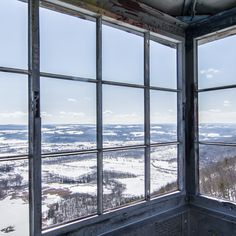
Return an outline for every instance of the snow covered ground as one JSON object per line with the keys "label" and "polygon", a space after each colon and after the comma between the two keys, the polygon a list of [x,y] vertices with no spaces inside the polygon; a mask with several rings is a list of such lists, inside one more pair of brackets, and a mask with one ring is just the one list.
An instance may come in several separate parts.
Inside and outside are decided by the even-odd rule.
{"label": "snow covered ground", "polygon": [[[51,226],[60,222],[64,222],[63,214],[67,215],[72,213],[73,207],[76,207],[84,213],[71,215],[70,220],[93,213],[96,209],[97,183],[97,161],[96,154],[87,154],[85,155],[80,155],[44,158],[42,168],[42,205],[43,227]],[[145,167],[144,154],[143,148],[133,150],[104,152],[103,165],[103,172],[104,176],[103,187],[103,193],[106,200],[105,204],[109,204],[109,201],[113,201],[112,206],[107,208],[116,207],[136,199],[142,199],[144,195],[144,171]],[[0,164],[0,184],[3,190],[0,194],[0,235],[6,235],[5,231],[10,231],[7,235],[28,235],[28,165],[27,161],[5,161]],[[94,126],[47,125],[43,129],[43,152],[58,152],[82,149],[90,149],[95,147],[96,141],[93,136],[95,131]],[[177,156],[176,146],[168,146],[161,148],[153,148],[151,156],[151,191],[157,191],[167,184],[176,181],[177,177]],[[107,127],[104,133],[104,147],[114,147],[128,145],[142,144],[144,137],[143,126],[132,125],[126,126],[120,125]],[[15,127],[1,127],[5,130],[0,131],[0,155],[12,154],[23,154],[27,152],[27,132],[24,127]],[[153,134],[161,135],[165,133],[162,126],[153,126]],[[171,127],[167,133],[171,134]],[[56,221],[54,217],[59,217]],[[83,205],[83,209],[79,207]]]}
{"label": "snow covered ground", "polygon": [[[0,235],[3,236],[7,235],[12,236],[25,236],[29,235],[29,231],[28,224],[29,220],[28,218],[29,208],[27,203],[26,203],[21,199],[11,199],[11,197],[6,197],[5,199],[1,200],[0,201]],[[11,228],[8,227],[12,227],[13,231],[7,233],[7,232],[3,231]]]}

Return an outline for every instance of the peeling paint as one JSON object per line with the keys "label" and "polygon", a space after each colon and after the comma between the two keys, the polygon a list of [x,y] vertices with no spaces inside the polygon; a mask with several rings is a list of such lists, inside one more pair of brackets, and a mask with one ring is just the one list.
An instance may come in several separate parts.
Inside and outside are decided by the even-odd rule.
{"label": "peeling paint", "polygon": [[123,7],[126,9],[133,11],[142,12],[146,12],[141,8],[139,3],[133,1],[119,0],[118,1],[118,3]]}
{"label": "peeling paint", "polygon": [[[80,1],[76,0],[63,0],[62,2],[68,3],[81,8],[85,10],[93,12],[95,14],[100,15],[129,24],[133,26],[148,30],[152,29],[153,33],[160,33],[164,35],[170,35],[184,37],[187,24],[181,22],[181,21],[169,16],[154,9],[142,3],[137,3],[136,1],[114,0],[105,0],[101,1],[89,0]],[[71,13],[78,16],[78,13]],[[67,12],[71,10],[66,9]]]}

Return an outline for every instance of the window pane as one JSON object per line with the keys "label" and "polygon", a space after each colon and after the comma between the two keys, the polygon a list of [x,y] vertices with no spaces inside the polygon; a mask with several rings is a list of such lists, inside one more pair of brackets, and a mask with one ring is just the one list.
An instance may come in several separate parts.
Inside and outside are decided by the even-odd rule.
{"label": "window pane", "polygon": [[94,84],[74,81],[51,79],[41,78],[41,97],[42,131],[42,138],[43,152],[52,152],[69,151],[81,149],[90,149],[96,147],[96,102],[95,98],[96,92],[96,88]]}
{"label": "window pane", "polygon": [[72,16],[41,8],[40,11],[40,37],[41,71],[60,74],[80,76],[83,77],[96,78],[96,23],[87,20]]}
{"label": "window pane", "polygon": [[177,93],[173,92],[168,92],[156,91],[152,90],[150,93],[150,113],[151,131],[150,129],[151,135],[151,141],[152,143],[159,142],[166,142],[177,141]]}
{"label": "window pane", "polygon": [[217,146],[203,145],[199,145],[199,161],[200,169],[199,173],[200,189],[200,193],[213,197],[224,199],[236,202],[236,170],[235,172],[236,166],[236,147]]}
{"label": "window pane", "polygon": [[11,73],[0,73],[0,136],[0,156],[5,156],[27,154],[28,148],[28,129],[27,125],[28,121],[28,77],[24,75],[19,75]]}
{"label": "window pane", "polygon": [[116,28],[103,25],[103,31],[102,29],[103,37],[103,46],[102,44],[103,52],[103,80],[115,81],[131,83],[142,84],[144,80],[143,77],[144,60],[143,37],[132,34],[122,30],[116,29]]}
{"label": "window pane", "polygon": [[177,158],[178,154],[177,149],[177,145],[173,145],[169,146],[153,147],[151,150],[151,195],[157,196],[160,195],[166,194],[174,191],[178,189],[178,184],[177,167],[178,163]]}
{"label": "window pane", "polygon": [[104,125],[103,130],[103,141],[104,147],[131,145],[144,143],[144,115],[143,90],[141,89],[113,86],[109,86],[105,85],[103,91],[103,121]]}
{"label": "window pane", "polygon": [[220,90],[216,91],[206,92],[199,93],[199,122],[200,126],[199,133],[199,139],[202,141],[211,141],[232,142],[236,142],[236,122],[235,124],[236,118],[236,106],[235,102],[236,98],[236,89],[229,89],[225,90]]}
{"label": "window pane", "polygon": [[13,0],[0,0],[0,27],[1,31],[0,44],[0,66],[26,69],[28,61],[27,57],[28,51],[27,46],[28,48],[28,30],[27,15],[28,9],[27,4],[21,1]]}
{"label": "window pane", "polygon": [[153,41],[150,41],[150,84],[153,86],[171,88],[175,89],[177,86],[177,60],[176,49],[161,44]]}
{"label": "window pane", "polygon": [[199,46],[198,49],[198,87],[201,88],[213,87],[227,85],[232,84],[236,84],[236,69],[235,65],[236,57],[236,36],[231,36],[225,38],[208,43]]}
{"label": "window pane", "polygon": [[140,200],[144,198],[144,149],[132,149],[134,150],[116,151],[104,153],[103,160],[103,185],[104,183],[103,193],[104,209],[106,210],[129,204],[129,203]]}
{"label": "window pane", "polygon": [[67,222],[96,213],[97,209],[97,161],[96,154],[83,154],[85,155],[55,157],[43,159],[42,172],[42,220],[43,228]]}
{"label": "window pane", "polygon": [[28,163],[27,159],[22,161],[4,161],[0,162],[0,207],[1,211],[0,218],[0,229],[1,235],[10,235],[14,236],[25,235],[29,235],[29,213],[28,180]]}

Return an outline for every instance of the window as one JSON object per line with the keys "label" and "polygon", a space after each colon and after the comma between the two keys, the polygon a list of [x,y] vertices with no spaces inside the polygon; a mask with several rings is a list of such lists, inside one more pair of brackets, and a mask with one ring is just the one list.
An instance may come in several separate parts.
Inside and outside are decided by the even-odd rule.
{"label": "window", "polygon": [[[96,149],[97,145],[96,136],[96,47],[96,25],[95,18],[93,21],[84,19],[43,8],[40,8],[40,12],[41,72],[40,85],[42,128],[42,152],[43,156],[42,169],[42,227],[46,228],[98,213],[97,212],[97,158]],[[86,82],[88,77],[93,82]]]}
{"label": "window", "polygon": [[236,126],[235,122],[236,118],[236,109],[235,105],[236,93],[236,73],[234,64],[236,49],[235,45],[236,41],[236,36],[232,36],[207,43],[198,46],[198,88],[199,130],[198,135],[199,143],[198,147],[199,155],[199,183],[200,193],[205,195],[236,202],[236,174],[235,170],[236,164],[236,138],[235,134]]}
{"label": "window", "polygon": [[[2,0],[0,3],[0,27],[1,31],[0,44],[0,49],[1,53],[0,58],[0,137],[0,207],[1,211],[0,220],[0,234],[23,235],[29,235],[29,197],[28,174],[28,93],[27,56],[27,4],[21,1],[9,0]],[[14,18],[10,13],[14,11]]]}
{"label": "window", "polygon": [[[157,196],[177,190],[179,188],[178,183],[178,147],[178,125],[177,102],[178,98],[177,83],[177,55],[176,44],[173,48],[159,43],[151,39],[150,44],[150,83],[151,87],[150,94],[150,141],[153,145],[151,149],[150,159],[151,167],[150,174],[151,172],[151,196]],[[156,147],[155,144],[159,144]]]}
{"label": "window", "polygon": [[[0,206],[4,206],[4,219],[0,216],[0,230],[7,233],[12,231],[19,235],[29,235],[28,229],[33,217],[43,225],[37,226],[37,230],[49,230],[60,225],[66,226],[70,222],[96,216],[139,203],[143,203],[174,192],[178,193],[184,188],[181,184],[183,176],[179,176],[183,156],[182,115],[182,94],[181,79],[178,73],[180,66],[176,56],[182,52],[178,49],[182,42],[169,39],[162,40],[154,33],[115,24],[101,18],[58,6],[51,8],[49,3],[39,8],[40,22],[40,50],[30,50],[32,60],[39,57],[40,61],[33,70],[27,69],[27,3],[15,0],[6,1],[0,3],[0,13],[4,8],[4,14],[0,16],[0,21],[10,22],[8,27],[3,27],[6,37],[0,38],[0,49],[3,48],[5,58],[0,56],[0,187]],[[36,157],[31,155],[32,147],[40,152],[39,158],[42,164],[37,166],[32,160]],[[17,22],[7,20],[9,9],[15,7]],[[40,117],[34,111],[36,98],[40,103]],[[35,189],[41,192],[41,198],[31,199]],[[31,81],[41,84],[36,94]],[[37,173],[37,181],[31,174],[36,170],[41,170]],[[40,132],[38,134],[28,131],[29,127]],[[31,76],[39,70],[39,78]],[[8,39],[15,45],[11,49]],[[29,217],[29,204],[32,210]],[[18,222],[11,221],[14,217]],[[32,125],[36,118],[40,118]],[[21,217],[17,217],[18,212]]]}

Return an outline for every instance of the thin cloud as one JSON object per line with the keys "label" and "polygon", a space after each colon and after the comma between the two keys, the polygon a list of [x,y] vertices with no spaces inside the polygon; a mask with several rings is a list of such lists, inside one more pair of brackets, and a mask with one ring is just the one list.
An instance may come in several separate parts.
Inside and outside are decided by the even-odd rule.
{"label": "thin cloud", "polygon": [[73,98],[68,98],[67,101],[70,102],[77,102],[77,99]]}
{"label": "thin cloud", "polygon": [[44,118],[52,117],[53,115],[47,112],[43,111],[42,113],[41,111],[41,116]]}
{"label": "thin cloud", "polygon": [[199,112],[200,116],[200,120],[199,118],[200,123],[235,123],[236,117],[236,112],[218,112],[214,113],[209,111],[201,111]]}
{"label": "thin cloud", "polygon": [[104,115],[113,114],[113,112],[109,110],[105,110],[103,113]]}
{"label": "thin cloud", "polygon": [[211,109],[208,111],[213,112],[217,113],[222,111],[219,109]]}
{"label": "thin cloud", "polygon": [[0,115],[1,118],[18,118],[23,117],[27,115],[27,113],[20,111],[16,111],[14,112],[1,112]]}
{"label": "thin cloud", "polygon": [[201,72],[199,73],[206,76],[206,78],[210,79],[214,77],[215,74],[219,73],[219,70],[217,69],[210,68],[208,69],[199,71]]}
{"label": "thin cloud", "polygon": [[230,107],[231,106],[231,102],[227,100],[224,100],[223,105],[225,107]]}

